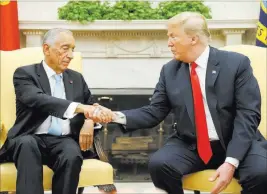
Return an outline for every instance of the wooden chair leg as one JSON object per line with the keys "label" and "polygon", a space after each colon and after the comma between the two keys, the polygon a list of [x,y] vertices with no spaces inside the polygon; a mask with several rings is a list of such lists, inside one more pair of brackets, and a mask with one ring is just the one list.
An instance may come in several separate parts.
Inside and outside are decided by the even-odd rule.
{"label": "wooden chair leg", "polygon": [[84,188],[85,187],[80,187],[82,188],[78,188],[78,194],[83,194]]}
{"label": "wooden chair leg", "polygon": [[196,191],[195,189],[194,194],[200,194],[200,191]]}

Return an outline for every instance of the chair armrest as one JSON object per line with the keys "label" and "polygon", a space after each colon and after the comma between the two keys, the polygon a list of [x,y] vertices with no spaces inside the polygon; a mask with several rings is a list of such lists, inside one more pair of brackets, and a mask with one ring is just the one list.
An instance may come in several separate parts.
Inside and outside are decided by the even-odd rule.
{"label": "chair armrest", "polygon": [[94,136],[94,147],[95,151],[97,154],[100,160],[104,162],[109,162],[108,157],[104,151],[103,146],[102,146],[99,134],[98,134]]}
{"label": "chair armrest", "polygon": [[94,134],[94,141],[93,139],[94,150],[97,154],[100,160],[105,162],[109,162],[108,157],[104,151],[101,141],[99,132],[102,131],[104,127],[101,124],[101,127],[95,127]]}
{"label": "chair armrest", "polygon": [[[94,124],[94,135],[93,144],[92,148],[88,151],[83,152],[84,159],[85,158],[95,158],[108,163],[109,161],[107,156],[105,152],[104,151],[100,137],[100,131],[102,131],[104,127],[101,125]],[[94,185],[98,187],[99,191],[107,193],[117,193],[116,190],[116,188],[114,184],[106,184],[102,185]],[[85,188],[79,188],[79,193],[82,193],[84,189]],[[115,176],[115,171],[113,171],[113,175]],[[90,125],[92,128],[92,123]],[[92,120],[89,122],[93,122]]]}
{"label": "chair armrest", "polygon": [[[88,127],[94,130],[93,145],[88,151],[82,151],[84,159],[85,158],[95,158],[100,160],[104,162],[108,162],[108,158],[104,151],[101,141],[99,132],[103,130],[103,126],[100,124],[95,123],[91,120],[90,119],[85,121],[87,122],[85,123],[84,123],[83,127]],[[94,127],[94,129],[91,128]]]}

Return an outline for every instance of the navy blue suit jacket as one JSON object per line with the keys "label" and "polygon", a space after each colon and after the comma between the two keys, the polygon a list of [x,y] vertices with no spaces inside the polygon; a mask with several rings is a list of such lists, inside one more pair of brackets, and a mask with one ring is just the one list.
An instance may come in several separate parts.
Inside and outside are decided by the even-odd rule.
{"label": "navy blue suit jacket", "polygon": [[[261,99],[259,87],[257,81],[254,77],[249,58],[241,54],[233,52],[223,51],[210,47],[210,51],[207,68],[206,77],[206,95],[209,108],[215,127],[221,143],[226,152],[226,156],[242,160],[252,144],[253,140],[259,140],[264,139],[258,130],[258,126],[261,118],[260,110],[261,104]],[[177,124],[177,136],[195,147],[196,143],[196,131],[195,127],[193,102],[189,71],[189,65],[180,61],[172,60],[164,65],[161,71],[159,80],[154,91],[151,101],[149,105],[138,109],[122,111],[126,116],[127,125],[123,132],[132,131],[138,129],[154,127],[160,123],[168,114],[172,110],[174,113]]]}

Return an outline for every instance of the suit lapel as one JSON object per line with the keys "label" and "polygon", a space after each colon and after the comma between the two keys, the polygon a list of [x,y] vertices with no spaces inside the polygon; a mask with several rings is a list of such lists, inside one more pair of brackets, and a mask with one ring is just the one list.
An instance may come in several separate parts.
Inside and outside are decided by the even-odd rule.
{"label": "suit lapel", "polygon": [[220,70],[220,66],[216,58],[216,50],[214,48],[210,47],[210,52],[207,66],[206,75],[206,88],[209,87],[214,87],[215,82],[219,74]]}
{"label": "suit lapel", "polygon": [[178,81],[179,84],[180,82],[183,87],[182,91],[184,100],[185,102],[186,108],[189,115],[191,121],[193,125],[194,128],[195,126],[194,116],[193,99],[191,85],[191,83],[189,71],[189,65],[185,63],[183,63],[180,70],[181,74],[180,76],[179,74],[180,79]]}
{"label": "suit lapel", "polygon": [[63,74],[63,80],[65,88],[66,98],[68,100],[72,101],[73,99],[73,81],[71,76],[68,71],[67,69]]}
{"label": "suit lapel", "polygon": [[51,90],[48,78],[46,73],[42,64],[42,62],[39,64],[37,64],[37,74],[39,82],[43,90],[46,94],[51,95]]}
{"label": "suit lapel", "polygon": [[217,98],[214,87],[217,79],[220,72],[220,65],[217,59],[216,53],[216,49],[211,47],[210,46],[210,51],[208,63],[206,73],[206,94],[208,106],[214,123],[217,133],[219,137],[222,142],[222,144],[224,147],[225,149],[225,145],[223,141],[223,137],[218,116],[216,106],[217,108]]}

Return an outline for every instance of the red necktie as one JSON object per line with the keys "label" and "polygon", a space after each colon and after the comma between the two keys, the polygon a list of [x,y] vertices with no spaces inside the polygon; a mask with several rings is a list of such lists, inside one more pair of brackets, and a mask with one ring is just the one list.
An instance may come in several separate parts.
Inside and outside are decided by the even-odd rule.
{"label": "red necktie", "polygon": [[197,139],[197,144],[198,152],[200,157],[204,162],[206,164],[208,163],[212,155],[212,151],[211,146],[209,140],[207,125],[206,116],[203,101],[200,85],[199,79],[195,69],[197,65],[194,61],[191,65],[191,76],[190,74],[193,95],[194,105],[195,120]]}

